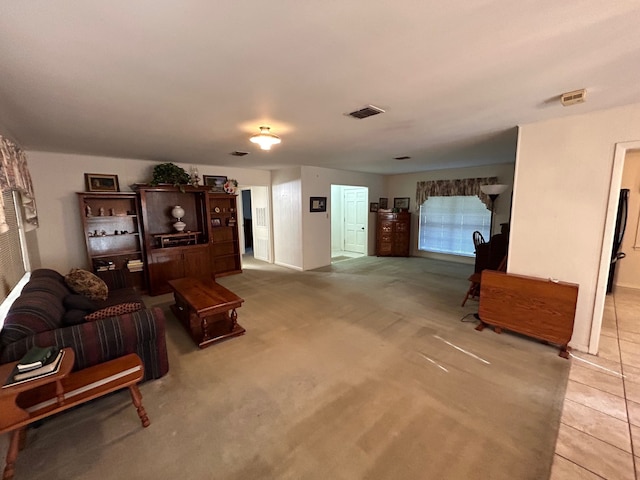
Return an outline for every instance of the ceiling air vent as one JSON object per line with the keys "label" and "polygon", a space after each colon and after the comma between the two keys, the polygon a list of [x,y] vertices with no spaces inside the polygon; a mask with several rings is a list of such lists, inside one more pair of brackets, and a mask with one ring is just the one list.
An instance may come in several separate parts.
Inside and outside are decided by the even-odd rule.
{"label": "ceiling air vent", "polygon": [[563,106],[568,106],[576,104],[585,102],[586,92],[585,88],[583,89],[574,91],[561,94],[561,102]]}
{"label": "ceiling air vent", "polygon": [[408,156],[405,155],[403,156],[394,157],[395,160],[407,160],[411,158],[412,157]]}
{"label": "ceiling air vent", "polygon": [[362,119],[385,112],[384,110],[379,108],[372,105],[367,105],[367,106],[355,111],[345,114],[348,116],[359,119]]}
{"label": "ceiling air vent", "polygon": [[241,151],[234,151],[229,153],[231,154],[229,155],[241,157],[249,154],[249,152]]}

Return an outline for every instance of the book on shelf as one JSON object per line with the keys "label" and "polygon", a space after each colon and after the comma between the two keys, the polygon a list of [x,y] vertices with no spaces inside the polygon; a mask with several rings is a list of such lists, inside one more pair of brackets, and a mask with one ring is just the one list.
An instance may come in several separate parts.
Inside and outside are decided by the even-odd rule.
{"label": "book on shelf", "polygon": [[19,373],[16,366],[3,386],[3,388],[34,380],[40,378],[55,374],[59,371],[64,355],[64,350],[59,350],[53,361],[50,362],[40,367],[23,373]]}
{"label": "book on shelf", "polygon": [[53,360],[60,349],[54,346],[44,347],[36,347],[31,348],[20,360],[16,367],[20,373],[39,368]]}

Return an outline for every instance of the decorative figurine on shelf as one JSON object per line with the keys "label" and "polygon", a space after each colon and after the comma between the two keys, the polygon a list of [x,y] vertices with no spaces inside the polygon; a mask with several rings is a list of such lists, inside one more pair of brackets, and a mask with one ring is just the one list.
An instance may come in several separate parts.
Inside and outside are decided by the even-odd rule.
{"label": "decorative figurine on shelf", "polygon": [[85,204],[85,213],[87,217],[91,217],[92,215],[92,210],[90,206],[91,205]]}
{"label": "decorative figurine on shelf", "polygon": [[110,208],[109,213],[110,211],[110,216],[115,216],[115,210],[114,208]]}
{"label": "decorative figurine on shelf", "polygon": [[228,179],[224,185],[224,191],[228,194],[235,194],[238,186],[238,184],[237,180],[233,179]]}
{"label": "decorative figurine on shelf", "polygon": [[103,216],[105,215],[105,211],[103,207],[100,207],[99,210],[99,216]]}
{"label": "decorative figurine on shelf", "polygon": [[172,208],[171,214],[177,221],[173,225],[173,226],[177,232],[183,232],[186,226],[186,224],[180,220],[183,216],[184,218],[185,212],[181,206],[177,205]]}
{"label": "decorative figurine on shelf", "polygon": [[200,177],[199,176],[198,168],[196,167],[191,167],[190,172],[190,181],[191,185],[195,187],[199,186]]}

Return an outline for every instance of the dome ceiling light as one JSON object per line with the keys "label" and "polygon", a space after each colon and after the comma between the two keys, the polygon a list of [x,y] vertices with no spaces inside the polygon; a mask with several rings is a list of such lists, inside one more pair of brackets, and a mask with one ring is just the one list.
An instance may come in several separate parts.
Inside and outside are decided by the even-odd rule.
{"label": "dome ceiling light", "polygon": [[266,126],[260,126],[260,133],[255,135],[251,136],[250,141],[259,145],[262,150],[270,150],[272,145],[281,143],[280,137],[270,133],[270,127]]}

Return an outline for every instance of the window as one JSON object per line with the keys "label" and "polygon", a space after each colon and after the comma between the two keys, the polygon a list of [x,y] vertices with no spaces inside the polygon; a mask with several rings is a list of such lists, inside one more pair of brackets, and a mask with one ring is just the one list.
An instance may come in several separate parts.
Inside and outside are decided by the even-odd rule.
{"label": "window", "polygon": [[8,308],[13,299],[10,295],[17,285],[21,291],[21,287],[19,284],[29,270],[29,252],[37,253],[36,231],[32,230],[26,233],[22,227],[22,209],[15,208],[20,204],[21,195],[14,191],[7,191],[2,194],[2,201],[4,208],[8,230],[0,234],[0,327],[1,327]]}
{"label": "window", "polygon": [[475,251],[472,235],[475,230],[480,231],[485,238],[489,238],[491,213],[477,196],[434,196],[428,198],[420,207],[419,241],[418,250],[466,256],[475,256]]}

